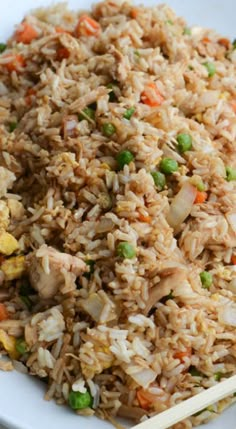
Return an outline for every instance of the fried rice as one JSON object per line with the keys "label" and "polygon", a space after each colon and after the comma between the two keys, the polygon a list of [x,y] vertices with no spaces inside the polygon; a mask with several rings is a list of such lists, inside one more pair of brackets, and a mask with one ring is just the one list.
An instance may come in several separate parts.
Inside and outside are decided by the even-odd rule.
{"label": "fried rice", "polygon": [[[11,357],[12,363],[1,360],[0,368],[8,370],[12,367],[43,379],[47,386],[46,400],[53,398],[60,404],[69,404],[79,414],[94,415],[113,420],[120,416],[142,421],[218,383],[236,372],[236,163],[235,149],[236,129],[236,45],[212,31],[198,27],[191,28],[167,6],[141,7],[122,0],[108,0],[94,6],[90,12],[71,12],[64,3],[35,11],[24,18],[6,44],[0,46],[0,352]],[[235,401],[235,394],[174,427],[188,429],[214,417]]]}

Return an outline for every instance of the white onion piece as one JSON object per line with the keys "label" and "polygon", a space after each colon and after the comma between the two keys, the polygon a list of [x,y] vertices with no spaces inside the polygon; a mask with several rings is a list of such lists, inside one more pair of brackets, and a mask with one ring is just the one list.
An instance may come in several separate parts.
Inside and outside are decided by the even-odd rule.
{"label": "white onion piece", "polygon": [[143,368],[145,369],[141,369],[139,372],[130,374],[130,376],[134,379],[136,383],[144,388],[148,388],[151,383],[156,379],[157,375],[158,374],[151,369],[149,368]]}
{"label": "white onion piece", "polygon": [[63,131],[64,137],[65,139],[69,137],[75,137],[76,135],[76,128],[78,124],[78,119],[76,115],[67,115],[63,120]]}
{"label": "white onion piece", "polygon": [[226,305],[219,310],[218,317],[219,322],[223,324],[236,327],[236,306],[230,305]]}
{"label": "white onion piece", "polygon": [[227,213],[226,216],[227,220],[231,227],[234,232],[236,233],[236,212],[229,212],[231,213]]}
{"label": "white onion piece", "polygon": [[177,229],[184,221],[189,215],[193,206],[197,194],[197,190],[194,186],[187,182],[182,187],[171,203],[170,210],[167,216],[167,220],[169,224],[172,228]]}

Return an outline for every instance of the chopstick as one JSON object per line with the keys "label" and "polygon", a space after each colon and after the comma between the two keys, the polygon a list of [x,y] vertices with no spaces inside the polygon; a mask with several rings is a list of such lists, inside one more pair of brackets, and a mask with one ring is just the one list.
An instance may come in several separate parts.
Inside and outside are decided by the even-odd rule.
{"label": "chopstick", "polygon": [[228,379],[219,383],[212,387],[207,389],[191,398],[186,400],[159,414],[133,427],[132,429],[166,429],[175,424],[198,412],[224,398],[236,392],[236,374]]}

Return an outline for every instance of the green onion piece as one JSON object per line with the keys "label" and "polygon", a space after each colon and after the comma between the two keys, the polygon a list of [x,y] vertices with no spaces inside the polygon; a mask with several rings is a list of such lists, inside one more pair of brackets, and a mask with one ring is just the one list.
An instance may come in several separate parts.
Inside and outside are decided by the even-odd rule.
{"label": "green onion piece", "polygon": [[198,183],[197,186],[198,191],[202,192],[206,190],[204,189],[206,189],[204,184],[202,181]]}
{"label": "green onion piece", "polygon": [[228,181],[232,181],[236,180],[236,169],[235,169],[231,167],[227,166],[226,169],[226,180]]}
{"label": "green onion piece", "polygon": [[87,107],[79,114],[78,119],[79,117],[79,121],[83,121],[82,120],[90,118],[90,119],[94,120],[95,118],[95,112],[92,108],[88,107]]}
{"label": "green onion piece", "polygon": [[224,375],[223,373],[219,372],[218,372],[214,374],[214,377],[216,381],[220,381],[221,379]]}
{"label": "green onion piece", "polygon": [[27,279],[21,284],[21,285],[19,289],[19,295],[24,296],[32,295],[36,294],[36,292],[31,286]]}
{"label": "green onion piece", "polygon": [[13,122],[9,124],[9,130],[11,134],[17,127],[17,122]]}
{"label": "green onion piece", "polygon": [[111,90],[109,93],[109,102],[113,102],[117,101],[117,97],[115,91],[113,90],[119,87],[117,85],[113,83],[109,83],[107,86],[108,89],[112,89]]}
{"label": "green onion piece", "polygon": [[192,376],[197,377],[204,377],[204,374],[195,367],[196,366],[191,365],[189,368],[189,371],[188,371]]}
{"label": "green onion piece", "polygon": [[165,187],[166,183],[166,179],[164,174],[158,171],[152,171],[151,174],[153,178],[155,185],[158,190],[158,191],[162,191]]}
{"label": "green onion piece", "polygon": [[175,299],[175,297],[173,293],[173,290],[171,289],[170,293],[162,298],[160,301],[162,304],[167,304],[165,303],[169,300],[171,300]]}
{"label": "green onion piece", "polygon": [[85,265],[88,265],[90,269],[89,272],[84,273],[83,276],[89,280],[90,279],[92,274],[94,273],[95,269],[95,261],[93,260],[88,260],[84,262],[87,264]]}
{"label": "green onion piece", "polygon": [[120,242],[122,243],[119,243],[116,250],[117,250],[117,255],[125,259],[131,259],[135,257],[136,253],[135,249],[134,248],[130,243],[124,242]]}
{"label": "green onion piece", "polygon": [[31,310],[33,305],[32,301],[31,300],[28,296],[24,296],[20,295],[20,298],[21,300],[25,305],[28,309],[29,310]]}
{"label": "green onion piece", "polygon": [[26,342],[25,342],[24,338],[18,338],[16,341],[16,349],[21,355],[25,355],[23,354],[27,353],[28,349]]}
{"label": "green onion piece", "polygon": [[111,137],[116,131],[116,127],[111,123],[104,123],[102,126],[102,130],[103,134],[107,137]]}
{"label": "green onion piece", "polygon": [[134,50],[134,55],[138,57],[139,59],[141,57],[140,52],[138,50]]}
{"label": "green onion piece", "polygon": [[190,134],[182,133],[180,134],[178,134],[176,140],[177,138],[178,146],[178,150],[180,153],[184,153],[192,149],[192,138]]}
{"label": "green onion piece", "polygon": [[118,169],[121,170],[125,167],[124,166],[129,164],[134,160],[134,156],[130,151],[126,150],[119,152],[116,157],[117,165],[118,163]]}
{"label": "green onion piece", "polygon": [[184,35],[191,35],[191,29],[187,27],[185,29],[184,27],[183,34]]}
{"label": "green onion piece", "polygon": [[5,43],[0,43],[0,53],[2,53],[6,50],[7,46]]}
{"label": "green onion piece", "polygon": [[93,402],[93,400],[91,394],[87,391],[84,393],[71,391],[68,398],[69,406],[74,410],[79,410],[87,408],[92,408]]}
{"label": "green onion piece", "polygon": [[211,286],[213,281],[212,274],[206,271],[204,271],[200,273],[200,277],[202,285],[203,288],[205,289],[209,289]]}
{"label": "green onion piece", "polygon": [[216,72],[216,68],[214,64],[215,63],[208,62],[206,62],[202,64],[206,67],[206,68],[208,72],[208,77],[213,77]]}
{"label": "green onion piece", "polygon": [[164,22],[169,25],[174,25],[174,22],[170,19],[169,19]]}
{"label": "green onion piece", "polygon": [[133,115],[135,111],[135,109],[136,108],[132,107],[128,109],[127,109],[123,116],[125,119],[130,120]]}
{"label": "green onion piece", "polygon": [[167,174],[171,174],[176,171],[178,170],[178,164],[174,159],[170,158],[163,158],[160,164],[160,169],[162,173]]}

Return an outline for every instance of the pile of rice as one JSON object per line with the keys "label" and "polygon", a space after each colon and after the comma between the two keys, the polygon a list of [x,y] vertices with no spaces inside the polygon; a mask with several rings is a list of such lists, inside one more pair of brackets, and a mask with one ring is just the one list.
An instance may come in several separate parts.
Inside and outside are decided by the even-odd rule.
{"label": "pile of rice", "polygon": [[[55,398],[59,404],[67,404],[70,392],[90,392],[93,406],[77,412],[109,419],[120,416],[144,420],[210,387],[236,372],[236,161],[235,150],[236,128],[236,46],[212,31],[199,28],[191,29],[164,4],[151,8],[134,6],[128,1],[108,0],[94,6],[90,12],[70,12],[63,3],[28,15],[19,26],[0,56],[0,301],[6,315],[0,322],[0,349],[2,355],[9,354],[15,367],[43,379],[47,384],[46,399]],[[174,427],[188,429],[214,417],[236,400],[235,394]],[[176,170],[164,176],[166,183],[160,187],[153,181],[164,157],[178,163]],[[190,135],[191,144],[187,151],[179,151],[179,134]],[[35,30],[31,41],[20,37],[26,24]],[[119,161],[121,151],[129,151],[133,158],[123,166]],[[12,363],[0,362],[1,369],[11,369]],[[19,353],[19,342],[24,341],[25,352]],[[131,255],[122,255],[123,242]],[[132,109],[132,115],[127,119],[127,109]]]}

